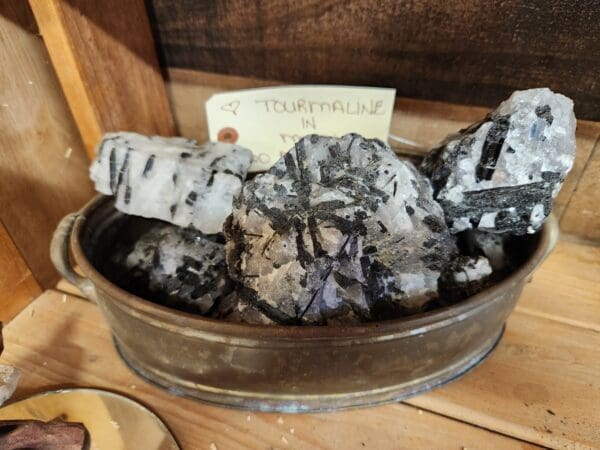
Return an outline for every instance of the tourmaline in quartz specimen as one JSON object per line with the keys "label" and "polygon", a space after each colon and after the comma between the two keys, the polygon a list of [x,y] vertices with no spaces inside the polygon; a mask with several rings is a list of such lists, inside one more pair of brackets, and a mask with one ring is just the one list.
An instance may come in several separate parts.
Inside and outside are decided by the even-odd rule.
{"label": "tourmaline in quartz specimen", "polygon": [[128,289],[139,295],[151,298],[165,305],[201,314],[209,313],[221,297],[231,291],[232,284],[228,276],[225,260],[224,244],[216,241],[216,236],[208,237],[193,229],[184,229],[170,224],[154,221],[153,226],[139,237],[132,249],[124,252],[114,252],[115,265],[124,271],[122,277]]}
{"label": "tourmaline in quartz specimen", "polygon": [[115,207],[125,213],[144,217],[161,219],[182,227],[193,227],[207,234],[221,233],[224,219],[231,213],[232,198],[239,193],[252,159],[251,151],[237,145],[225,143],[207,143],[199,146],[195,141],[179,137],[169,138],[154,136],[150,137],[128,132],[107,133],[97,147],[97,156],[89,171],[98,192],[116,197]]}
{"label": "tourmaline in quartz specimen", "polygon": [[444,269],[439,281],[439,296],[436,302],[436,306],[447,306],[455,303],[479,292],[489,285],[493,281],[492,276],[493,272],[489,260],[484,256],[471,257],[463,255],[459,255],[450,262]]}
{"label": "tourmaline in quartz specimen", "polygon": [[234,202],[233,214],[225,225],[227,261],[231,276],[241,283],[240,295],[278,323],[343,323],[395,317],[419,311],[428,301],[437,295],[437,284],[441,271],[456,249],[444,221],[442,209],[433,199],[430,183],[409,163],[400,161],[387,145],[378,140],[369,140],[353,133],[340,138],[312,135],[304,137],[267,172],[245,183],[241,194]]}
{"label": "tourmaline in quartz specimen", "polygon": [[483,120],[447,138],[425,158],[420,170],[430,178],[434,188],[434,198],[442,205],[450,231],[457,232],[472,228],[495,233],[507,232],[519,235],[537,232],[551,211],[552,203],[573,163],[575,152],[575,133],[576,123],[571,99],[544,88],[516,91]]}

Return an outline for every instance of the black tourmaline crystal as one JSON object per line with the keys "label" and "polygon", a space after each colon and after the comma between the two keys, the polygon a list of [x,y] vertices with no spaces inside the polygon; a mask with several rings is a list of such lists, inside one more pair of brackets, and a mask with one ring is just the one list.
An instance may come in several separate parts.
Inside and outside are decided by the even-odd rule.
{"label": "black tourmaline crystal", "polygon": [[439,274],[456,249],[446,226],[441,208],[433,199],[430,183],[409,163],[400,161],[387,145],[378,140],[368,140],[354,133],[339,138],[310,135],[302,139],[267,172],[245,183],[241,194],[234,202],[233,212],[225,226],[227,260],[230,273],[242,286],[239,292],[243,300],[259,308],[278,323],[344,323],[401,316],[421,310],[428,301],[436,296]]}

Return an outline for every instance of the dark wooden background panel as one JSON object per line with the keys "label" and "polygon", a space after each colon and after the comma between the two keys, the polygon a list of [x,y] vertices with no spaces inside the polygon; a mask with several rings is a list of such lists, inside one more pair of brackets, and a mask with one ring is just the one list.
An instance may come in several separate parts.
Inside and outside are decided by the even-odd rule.
{"label": "dark wooden background panel", "polygon": [[398,1],[322,0],[268,0],[249,2],[242,0],[146,0],[163,66],[200,70],[301,83],[331,83],[388,86],[395,87],[399,96],[492,106],[508,96],[513,90],[546,85],[575,99],[577,117],[600,120],[600,3],[596,0],[567,1],[561,0],[500,0],[488,1],[466,0],[447,1],[429,0]]}

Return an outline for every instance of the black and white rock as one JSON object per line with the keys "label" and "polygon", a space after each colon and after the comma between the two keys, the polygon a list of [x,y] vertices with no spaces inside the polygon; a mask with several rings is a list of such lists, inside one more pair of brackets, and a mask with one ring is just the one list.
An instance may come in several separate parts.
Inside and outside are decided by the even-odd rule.
{"label": "black and white rock", "polygon": [[150,137],[128,132],[107,133],[97,147],[97,156],[90,170],[91,179],[95,182],[96,190],[107,195],[116,195],[115,207],[124,213],[164,220],[182,227],[192,227],[209,234],[222,232],[222,224],[231,211],[232,198],[239,193],[252,159],[251,151],[237,145],[225,143],[207,143],[199,146],[195,141],[179,137],[169,138],[154,136]]}
{"label": "black and white rock", "polygon": [[304,137],[267,172],[245,183],[242,193],[234,202],[233,214],[225,226],[228,265],[232,277],[244,286],[239,292],[243,299],[258,307],[277,323],[345,323],[396,317],[418,311],[431,299],[437,296],[437,285],[441,270],[455,252],[455,247],[444,221],[442,209],[433,199],[430,183],[411,164],[399,160],[387,145],[378,140],[368,140],[354,133],[341,138],[323,137],[312,135]]}
{"label": "black and white rock", "polygon": [[201,314],[209,313],[218,299],[232,290],[232,283],[228,276],[225,260],[224,244],[214,240],[215,236],[208,237],[193,229],[185,229],[157,221],[155,225],[142,235],[135,243],[133,249],[125,253],[115,253],[116,265],[126,271],[124,277],[130,289],[139,295],[145,295],[169,306]]}
{"label": "black and white rock", "polygon": [[489,261],[485,256],[471,257],[463,255],[459,255],[448,264],[442,274],[439,281],[439,297],[436,302],[436,306],[448,306],[475,294],[489,286],[493,280],[493,270]]}
{"label": "black and white rock", "polygon": [[494,272],[500,273],[508,269],[515,263],[509,252],[509,248],[511,237],[509,234],[503,234],[491,233],[476,230],[469,232],[471,234],[474,246],[487,258]]}
{"label": "black and white rock", "polygon": [[453,233],[472,228],[497,233],[511,232],[518,235],[537,232],[540,228],[552,209],[552,201],[558,193],[565,177],[572,166],[575,154],[575,133],[576,123],[571,99],[545,88],[517,91],[483,120],[447,138],[426,157],[420,168],[431,180],[434,188],[434,197],[443,207],[448,225]]}

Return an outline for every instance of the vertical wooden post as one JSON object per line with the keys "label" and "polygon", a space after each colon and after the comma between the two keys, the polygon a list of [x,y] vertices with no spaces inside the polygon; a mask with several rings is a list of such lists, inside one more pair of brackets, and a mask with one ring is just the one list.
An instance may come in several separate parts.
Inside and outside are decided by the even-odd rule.
{"label": "vertical wooden post", "polygon": [[32,300],[36,297],[41,294],[41,289],[19,251],[10,237],[2,222],[0,224],[0,321],[7,322],[15,316]]}
{"label": "vertical wooden post", "polygon": [[13,304],[22,306],[32,289],[25,287],[35,285],[36,280],[43,289],[53,286],[59,278],[49,258],[49,247],[52,233],[61,217],[80,208],[94,193],[87,171],[89,164],[84,148],[44,46],[28,3],[21,0],[2,0],[0,6],[0,116],[0,219],[5,237],[0,239],[0,314]]}
{"label": "vertical wooden post", "polygon": [[174,135],[175,128],[157,58],[150,26],[143,0],[110,0],[99,2],[80,0],[30,0],[30,4],[62,87],[89,155],[93,157],[93,148],[104,132],[121,130],[134,131],[147,134]]}

